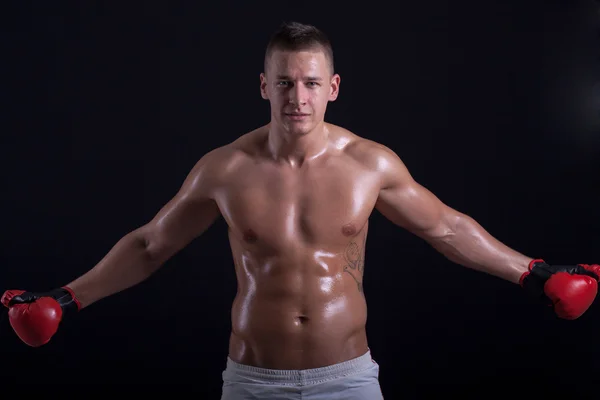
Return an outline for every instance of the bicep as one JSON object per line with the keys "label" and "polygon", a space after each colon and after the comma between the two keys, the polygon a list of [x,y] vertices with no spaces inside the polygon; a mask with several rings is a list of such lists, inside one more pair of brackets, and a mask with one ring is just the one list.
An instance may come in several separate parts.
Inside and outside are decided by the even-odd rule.
{"label": "bicep", "polygon": [[210,227],[220,215],[220,211],[213,199],[197,198],[189,196],[183,196],[181,197],[176,197],[166,204],[147,226],[149,234],[148,238],[149,242],[149,251],[159,253],[168,253],[164,256],[168,257],[180,250]]}
{"label": "bicep", "polygon": [[448,232],[452,223],[453,214],[450,208],[443,203],[435,194],[414,180],[404,165],[393,153],[388,158],[383,176],[383,182],[376,204],[376,208],[382,215],[395,224],[404,228],[420,237],[428,239],[443,236]]}
{"label": "bicep", "polygon": [[160,209],[158,213],[142,229],[147,242],[148,250],[158,258],[167,259],[184,247],[210,227],[220,216],[220,211],[212,196],[212,190],[214,186],[214,178],[209,172],[207,166],[200,161],[189,174],[176,195]]}
{"label": "bicep", "polygon": [[396,225],[400,226],[421,237],[427,237],[442,234],[444,219],[447,207],[432,193],[427,189],[415,182],[405,187],[384,189],[380,191],[379,197],[376,204],[376,208],[384,216]]}

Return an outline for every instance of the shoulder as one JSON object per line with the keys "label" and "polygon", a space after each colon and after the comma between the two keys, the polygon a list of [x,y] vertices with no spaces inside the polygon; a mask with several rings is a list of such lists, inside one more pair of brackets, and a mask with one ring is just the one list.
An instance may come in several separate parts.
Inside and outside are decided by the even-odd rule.
{"label": "shoulder", "polygon": [[242,135],[233,141],[212,149],[202,155],[190,171],[188,179],[201,183],[205,187],[216,188],[227,182],[228,178],[245,165],[252,159],[262,135],[263,128],[259,128],[255,130]]}
{"label": "shoulder", "polygon": [[335,128],[339,131],[338,135],[343,138],[347,143],[344,147],[344,153],[354,161],[358,163],[364,168],[379,175],[384,186],[388,185],[393,181],[410,176],[408,171],[405,165],[397,153],[389,147],[383,144],[360,136],[342,128]]}
{"label": "shoulder", "polygon": [[206,152],[195,164],[191,172],[205,176],[210,175],[211,181],[217,182],[221,182],[242,168],[255,160],[261,148],[261,144],[266,138],[266,127],[263,126],[249,132],[243,134],[236,139],[230,142]]}

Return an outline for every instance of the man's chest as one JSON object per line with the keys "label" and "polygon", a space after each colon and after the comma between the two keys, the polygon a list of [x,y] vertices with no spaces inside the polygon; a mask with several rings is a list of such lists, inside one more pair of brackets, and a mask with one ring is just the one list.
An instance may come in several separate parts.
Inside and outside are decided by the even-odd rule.
{"label": "man's chest", "polygon": [[379,181],[376,174],[354,166],[333,165],[328,168],[318,168],[299,172],[281,171],[273,168],[249,167],[240,173],[215,196],[220,209],[231,230],[243,240],[251,243],[259,241],[277,247],[284,246],[288,243],[301,241],[307,243],[342,243],[359,232],[365,225],[375,205],[379,192]]}

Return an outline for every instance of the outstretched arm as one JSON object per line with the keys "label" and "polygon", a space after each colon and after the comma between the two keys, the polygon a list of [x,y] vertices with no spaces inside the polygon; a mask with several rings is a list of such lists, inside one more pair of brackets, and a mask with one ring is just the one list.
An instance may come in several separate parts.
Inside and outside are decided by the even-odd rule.
{"label": "outstretched arm", "polygon": [[526,272],[532,259],[510,248],[495,238],[472,218],[447,206],[428,190],[415,181],[399,157],[386,147],[379,150],[378,163],[382,178],[379,196],[376,207],[383,215],[397,225],[402,227],[422,238],[450,260],[460,265],[493,275],[517,284],[524,272]]}
{"label": "outstretched arm", "polygon": [[67,285],[74,293],[82,309],[103,298],[121,291],[137,284],[148,278],[166,261],[207,229],[220,215],[219,209],[211,197],[218,175],[214,172],[219,155],[218,150],[206,154],[191,170],[177,194],[162,208],[152,220],[121,238],[101,261],[85,274]]}
{"label": "outstretched arm", "polygon": [[376,207],[381,213],[396,224],[403,227],[424,239],[449,259],[458,264],[499,277],[522,286],[528,293],[550,305],[558,317],[566,319],[575,319],[581,316],[593,303],[598,291],[598,282],[600,278],[600,266],[583,264],[569,265],[550,265],[541,260],[534,260],[508,247],[493,237],[472,218],[445,205],[427,189],[415,182],[400,159],[391,150],[380,146],[376,164],[381,174],[381,187]]}

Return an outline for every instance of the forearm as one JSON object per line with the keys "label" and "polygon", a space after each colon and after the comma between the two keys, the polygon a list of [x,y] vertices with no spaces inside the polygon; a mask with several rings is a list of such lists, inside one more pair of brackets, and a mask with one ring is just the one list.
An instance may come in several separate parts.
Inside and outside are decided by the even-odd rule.
{"label": "forearm", "polygon": [[66,286],[72,289],[80,303],[82,308],[86,307],[99,300],[133,286],[145,280],[160,267],[162,261],[152,256],[148,249],[147,242],[140,231],[136,230],[123,237],[96,266]]}
{"label": "forearm", "polygon": [[444,232],[429,239],[428,242],[436,249],[450,260],[463,266],[493,275],[514,283],[518,283],[521,276],[528,268],[529,263],[532,259],[510,248],[492,236],[478,223],[472,218],[466,215],[458,213],[454,213],[446,219]]}

